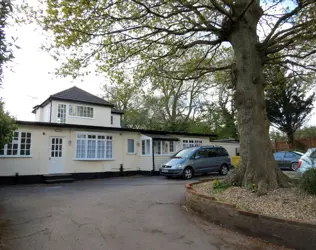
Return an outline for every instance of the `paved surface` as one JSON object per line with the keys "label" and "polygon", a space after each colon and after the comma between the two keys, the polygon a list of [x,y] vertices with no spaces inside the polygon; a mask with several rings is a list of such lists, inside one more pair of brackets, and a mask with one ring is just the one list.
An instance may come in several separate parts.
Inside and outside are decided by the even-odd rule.
{"label": "paved surface", "polygon": [[143,250],[196,249],[200,250],[207,249],[215,250],[230,249],[280,249],[280,248],[225,230],[217,226],[209,224],[190,213],[183,205],[185,188],[183,180],[168,180],[161,177],[128,177],[77,182],[68,184],[52,185],[14,186],[0,188],[0,220],[7,223],[6,233],[3,237],[3,243],[10,249],[18,250],[55,249],[84,249]]}

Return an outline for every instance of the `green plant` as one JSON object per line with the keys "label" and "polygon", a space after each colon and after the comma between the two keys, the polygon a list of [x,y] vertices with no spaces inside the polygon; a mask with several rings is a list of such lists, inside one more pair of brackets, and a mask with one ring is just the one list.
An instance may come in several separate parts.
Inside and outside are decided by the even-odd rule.
{"label": "green plant", "polygon": [[214,182],[213,180],[213,190],[217,192],[218,191],[223,191],[230,187],[230,184],[223,182],[219,180],[215,180]]}
{"label": "green plant", "polygon": [[314,168],[310,168],[303,174],[300,180],[300,187],[307,192],[311,194],[312,194],[316,195],[316,169]]}
{"label": "green plant", "polygon": [[247,187],[250,191],[254,193],[258,191],[258,186],[255,184],[248,184]]}

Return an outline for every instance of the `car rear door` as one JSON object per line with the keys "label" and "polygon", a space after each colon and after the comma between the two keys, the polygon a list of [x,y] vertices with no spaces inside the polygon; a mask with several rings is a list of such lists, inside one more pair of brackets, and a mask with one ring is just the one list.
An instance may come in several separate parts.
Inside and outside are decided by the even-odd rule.
{"label": "car rear door", "polygon": [[291,163],[294,162],[298,162],[298,160],[296,154],[292,152],[286,152],[283,159],[283,166],[287,168],[290,168]]}
{"label": "car rear door", "polygon": [[283,166],[284,164],[283,160],[285,153],[285,152],[278,152],[274,153],[274,158],[280,168],[285,167]]}

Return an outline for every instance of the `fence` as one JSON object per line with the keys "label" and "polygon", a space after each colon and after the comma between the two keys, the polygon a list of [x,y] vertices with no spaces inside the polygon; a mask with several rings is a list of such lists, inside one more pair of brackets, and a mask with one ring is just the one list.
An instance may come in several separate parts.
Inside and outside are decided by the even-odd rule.
{"label": "fence", "polygon": [[[300,150],[304,152],[306,152],[308,148],[312,148],[315,147],[316,149],[316,138],[306,138],[302,139],[299,139],[295,140],[295,147],[293,147],[297,150]],[[283,141],[273,141],[272,144],[273,150],[274,152],[279,151],[285,151],[290,149],[288,142],[285,140],[281,140]]]}

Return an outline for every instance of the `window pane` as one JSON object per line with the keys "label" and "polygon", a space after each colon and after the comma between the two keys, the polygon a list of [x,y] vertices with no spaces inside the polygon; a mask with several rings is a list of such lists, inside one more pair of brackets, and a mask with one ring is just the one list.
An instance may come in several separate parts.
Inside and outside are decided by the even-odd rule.
{"label": "window pane", "polygon": [[76,158],[81,159],[85,158],[85,154],[86,156],[85,151],[86,151],[85,149],[86,141],[84,140],[77,140],[77,147],[76,154]]}
{"label": "window pane", "polygon": [[169,143],[169,149],[170,153],[173,153],[174,151],[174,143],[175,142],[171,141]]}
{"label": "window pane", "polygon": [[134,153],[135,152],[134,143],[134,139],[128,139],[128,153]]}
{"label": "window pane", "polygon": [[168,154],[169,152],[169,142],[165,141],[162,141],[162,154]]}
{"label": "window pane", "polygon": [[148,155],[150,154],[150,141],[148,138],[146,141],[146,149],[145,154]]}
{"label": "window pane", "polygon": [[98,159],[104,159],[105,157],[105,144],[106,144],[104,140],[98,140],[98,143],[97,156]]}
{"label": "window pane", "polygon": [[146,154],[146,150],[145,143],[147,141],[143,140],[142,141],[142,155],[145,155]]}
{"label": "window pane", "polygon": [[107,140],[106,145],[106,158],[111,159],[112,157],[112,142],[111,140]]}
{"label": "window pane", "polygon": [[87,156],[87,158],[91,159],[96,158],[96,141],[94,140],[88,140]]}

